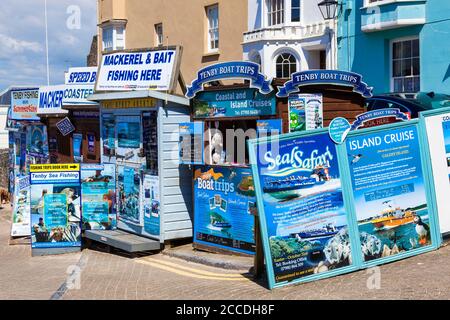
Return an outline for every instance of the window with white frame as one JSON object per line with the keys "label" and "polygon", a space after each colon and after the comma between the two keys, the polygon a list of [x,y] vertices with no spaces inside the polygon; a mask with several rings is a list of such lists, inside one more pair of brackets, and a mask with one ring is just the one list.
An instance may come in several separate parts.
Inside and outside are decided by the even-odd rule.
{"label": "window with white frame", "polygon": [[218,5],[214,5],[206,7],[207,20],[208,26],[208,52],[213,52],[218,51],[219,47],[219,9]]}
{"label": "window with white frame", "polygon": [[295,73],[297,70],[297,59],[292,54],[288,53],[281,53],[276,59],[276,77],[279,78],[290,78],[292,73]]}
{"label": "window with white frame", "polygon": [[284,23],[284,14],[285,16],[284,7],[284,0],[267,0],[267,18],[268,26],[272,26],[279,25]]}
{"label": "window with white frame", "polygon": [[111,26],[107,27],[104,27],[102,30],[103,47],[103,51],[109,51],[113,50],[113,27]]}
{"label": "window with white frame", "polygon": [[155,24],[155,36],[156,46],[162,46],[164,42],[163,33],[163,24],[161,23],[157,24]]}
{"label": "window with white frame", "polygon": [[301,12],[300,0],[291,0],[291,22],[300,22]]}
{"label": "window with white frame", "polygon": [[102,27],[102,39],[103,51],[121,50],[125,48],[125,25],[121,23],[119,24],[109,24]]}
{"label": "window with white frame", "polygon": [[392,42],[392,89],[394,92],[411,93],[416,93],[420,91],[420,44],[418,38],[411,39],[397,40]]}

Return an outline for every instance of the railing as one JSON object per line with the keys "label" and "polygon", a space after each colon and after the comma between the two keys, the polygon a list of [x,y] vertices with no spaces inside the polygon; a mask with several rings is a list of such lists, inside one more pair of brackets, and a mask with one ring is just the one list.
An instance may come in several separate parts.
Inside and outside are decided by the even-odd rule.
{"label": "railing", "polygon": [[293,25],[279,26],[271,27],[259,29],[247,32],[244,33],[244,43],[266,40],[286,40],[299,39],[299,40],[308,38],[319,37],[325,34],[327,30],[333,28],[333,21],[322,21],[317,23],[301,26],[291,26]]}

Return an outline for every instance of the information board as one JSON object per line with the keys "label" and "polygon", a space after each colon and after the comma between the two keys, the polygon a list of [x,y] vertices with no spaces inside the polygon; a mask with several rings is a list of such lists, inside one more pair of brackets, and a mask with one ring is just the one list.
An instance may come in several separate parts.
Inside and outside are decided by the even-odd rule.
{"label": "information board", "polygon": [[81,164],[81,182],[82,204],[82,224],[83,230],[112,230],[116,229],[117,225],[116,198],[116,169],[114,164]]}
{"label": "information board", "polygon": [[180,164],[204,164],[204,122],[190,122],[188,123],[179,123],[179,139]]}
{"label": "information board", "polygon": [[259,200],[265,208],[260,214],[262,224],[267,232],[265,236],[266,254],[270,281],[276,284],[303,278],[315,274],[324,273],[346,267],[351,265],[351,248],[349,238],[347,211],[345,207],[336,147],[326,132],[315,136],[287,138],[280,140],[278,148],[271,148],[269,139],[259,145],[259,154],[257,160],[257,183],[261,192]]}
{"label": "information board", "polygon": [[289,123],[290,132],[295,132],[299,131],[312,130],[323,128],[323,98],[322,94],[294,94],[289,96],[288,102],[289,110]]}
{"label": "information board", "polygon": [[346,142],[347,147],[353,198],[362,252],[364,261],[369,261],[394,255],[431,245],[430,215],[425,188],[425,183],[421,157],[419,132],[416,125],[397,127],[349,137]]}
{"label": "information board", "polygon": [[204,244],[209,246],[223,248],[230,250],[249,254],[253,254],[255,250],[254,231],[254,215],[256,215],[256,201],[252,175],[250,169],[246,168],[235,168],[204,166],[198,166],[195,168],[194,179],[194,243]]}
{"label": "information board", "polygon": [[30,224],[30,180],[28,175],[24,177],[16,178],[13,177],[15,182],[14,195],[14,200],[12,220],[11,236],[14,237],[29,236],[31,231]]}
{"label": "information board", "polygon": [[[256,192],[263,244],[270,289],[292,283],[311,281],[398,260],[436,249],[442,240],[437,231],[437,213],[430,181],[432,176],[430,168],[424,161],[428,147],[417,120],[350,132],[342,144],[336,144],[325,129],[302,133],[291,133],[269,139],[265,138],[249,141],[249,147]],[[441,147],[445,150],[443,137]]]}
{"label": "information board", "polygon": [[159,177],[147,173],[143,173],[143,177],[142,182],[143,186],[142,209],[144,212],[144,229],[150,236],[160,237],[160,202]]}
{"label": "information board", "polygon": [[429,154],[430,164],[433,174],[433,185],[439,219],[440,233],[445,234],[450,234],[450,204],[449,200],[450,192],[450,108],[444,108],[442,109],[421,113],[421,120],[426,131],[427,139],[427,144],[429,148]]}
{"label": "information board", "polygon": [[81,247],[81,203],[80,168],[78,164],[46,164],[44,165],[30,165],[30,172],[31,194],[31,221],[32,249],[46,249],[72,247]]}

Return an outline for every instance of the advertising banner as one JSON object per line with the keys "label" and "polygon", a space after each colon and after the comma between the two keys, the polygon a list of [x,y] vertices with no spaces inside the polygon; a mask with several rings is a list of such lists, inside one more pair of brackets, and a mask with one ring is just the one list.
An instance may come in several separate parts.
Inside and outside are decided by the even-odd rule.
{"label": "advertising banner", "polygon": [[81,207],[80,168],[78,164],[49,164],[47,165],[31,165],[30,170],[31,194],[31,223],[32,247],[37,249],[44,248],[81,247]]}
{"label": "advertising banner", "polygon": [[29,156],[48,159],[49,155],[49,149],[48,144],[47,129],[45,125],[30,125],[26,127],[27,133],[27,156]]}
{"label": "advertising banner", "polygon": [[204,122],[190,122],[188,123],[179,123],[179,137],[180,163],[183,164],[200,164],[200,165],[204,163]]}
{"label": "advertising banner", "polygon": [[56,123],[56,126],[60,132],[63,136],[66,136],[73,132],[76,129],[69,118],[67,117]]}
{"label": "advertising banner", "polygon": [[362,75],[353,72],[334,70],[308,70],[291,74],[291,79],[285,83],[283,87],[280,87],[277,96],[280,97],[287,97],[292,93],[298,92],[302,86],[306,86],[327,84],[352,87],[354,92],[359,94],[366,98],[372,97],[372,92],[373,88],[368,86],[365,82],[362,81]]}
{"label": "advertising banner", "polygon": [[147,172],[150,174],[157,176],[159,174],[158,157],[159,157],[158,150],[158,120],[157,111],[151,111],[143,113],[142,118],[142,124],[143,146]]}
{"label": "advertising banner", "polygon": [[97,69],[99,68],[95,67],[72,67],[74,68],[69,68],[69,71],[65,73],[65,83],[66,85],[70,85],[74,84],[76,85],[87,84],[94,85],[96,81]]}
{"label": "advertising banner", "polygon": [[119,165],[117,168],[118,173],[117,188],[118,195],[117,199],[118,203],[117,202],[118,219],[121,221],[139,226],[143,226],[143,221],[140,208],[140,195],[141,179],[139,169],[134,167],[124,166]]}
{"label": "advertising banner", "polygon": [[12,222],[11,236],[14,237],[29,236],[31,231],[30,222],[30,181],[29,176],[19,178],[15,178],[15,189]]}
{"label": "advertising banner", "polygon": [[436,199],[437,210],[439,215],[439,221],[440,233],[445,234],[450,234],[450,206],[449,202],[450,188],[450,109],[446,108],[439,110],[434,110],[429,113],[422,113],[421,115],[427,135],[427,144],[429,148],[429,153],[430,163],[433,174],[434,195]]}
{"label": "advertising banner", "polygon": [[87,100],[87,97],[94,93],[94,85],[56,85],[54,86],[39,87],[39,105],[37,113],[40,114],[64,114],[69,112],[61,108],[67,105],[94,105],[97,103]]}
{"label": "advertising banner", "polygon": [[74,133],[72,136],[73,152],[74,161],[75,163],[79,163],[82,162],[82,151],[83,135],[78,133]]}
{"label": "advertising banner", "polygon": [[257,120],[256,123],[257,136],[260,137],[268,137],[274,135],[278,135],[282,133],[282,119],[272,119],[268,120]]}
{"label": "advertising banner", "polygon": [[143,176],[143,191],[142,206],[144,213],[144,231],[153,236],[160,237],[160,202],[159,181],[159,177],[144,173]]}
{"label": "advertising banner", "polygon": [[[437,213],[431,179],[431,171],[428,164],[423,163],[428,147],[417,120],[355,131],[348,134],[341,145],[335,144],[326,130],[316,132],[288,134],[270,139],[265,138],[249,141],[249,147],[258,205],[261,229],[270,288],[292,283],[311,281],[409,257],[436,249],[442,241],[437,231]],[[442,116],[429,123],[431,133],[439,132],[439,143],[432,147],[431,152],[440,149],[439,169],[446,167],[445,129],[446,116]],[[445,179],[447,189],[442,189],[439,197],[448,197],[450,178],[448,169],[437,183],[443,184]],[[440,207],[447,208],[447,202]]]}
{"label": "advertising banner", "polygon": [[116,91],[139,90],[157,90],[170,91],[174,76],[178,52],[175,50],[164,50],[148,51],[118,52],[103,55],[96,85],[96,91]]}
{"label": "advertising banner", "polygon": [[114,164],[81,164],[81,184],[82,206],[82,224],[83,230],[113,230],[117,227],[116,206],[116,169]]}
{"label": "advertising banner", "polygon": [[138,163],[142,160],[140,156],[141,140],[141,120],[139,116],[121,116],[117,117],[116,128],[117,139],[116,160],[118,162],[127,162]]}
{"label": "advertising banner", "polygon": [[11,109],[9,116],[10,120],[20,120],[35,121],[39,121],[40,119],[37,115],[37,111],[39,103],[39,89],[37,88],[35,89],[30,89],[14,91],[11,91]]}
{"label": "advertising banner", "polygon": [[238,90],[216,91],[200,92],[193,101],[194,114],[194,118],[211,118],[234,117],[246,117],[270,115],[276,115],[276,99],[275,94],[264,95],[253,89],[236,89]]}
{"label": "advertising banner", "polygon": [[289,114],[290,132],[295,132],[299,131],[312,130],[323,128],[323,98],[322,94],[298,94],[294,95],[290,95],[288,101],[289,110]]}
{"label": "advertising banner", "polygon": [[351,265],[351,249],[349,236],[347,212],[345,206],[336,147],[326,132],[305,137],[294,136],[278,141],[277,149],[269,146],[271,140],[263,139],[253,150],[257,161],[254,167],[254,176],[258,178],[257,185],[261,193],[260,202],[260,216],[261,226],[266,234],[263,239],[267,266],[271,287],[310,276],[338,270]]}
{"label": "advertising banner", "polygon": [[115,163],[116,159],[115,154],[116,156],[116,148],[115,127],[116,123],[114,115],[102,113],[102,129],[101,127],[102,133],[102,163]]}
{"label": "advertising banner", "polygon": [[229,61],[231,62],[226,62],[210,65],[198,71],[196,79],[187,87],[187,91],[185,96],[189,99],[193,98],[198,92],[203,90],[203,85],[210,82],[226,79],[245,79],[250,80],[250,87],[258,89],[261,94],[269,94],[273,89],[271,85],[271,81],[266,79],[265,75],[261,73],[259,64],[248,61]]}
{"label": "advertising banner", "polygon": [[355,209],[364,261],[369,261],[394,255],[431,245],[431,238],[429,212],[427,204],[424,175],[422,169],[421,155],[418,128],[414,125],[393,129],[381,130],[377,132],[348,138],[346,142],[347,147]]}
{"label": "advertising banner", "polygon": [[254,215],[256,215],[256,204],[253,180],[250,169],[244,168],[235,168],[203,166],[195,168],[194,181],[194,242],[200,244],[251,254],[255,253],[254,226]]}

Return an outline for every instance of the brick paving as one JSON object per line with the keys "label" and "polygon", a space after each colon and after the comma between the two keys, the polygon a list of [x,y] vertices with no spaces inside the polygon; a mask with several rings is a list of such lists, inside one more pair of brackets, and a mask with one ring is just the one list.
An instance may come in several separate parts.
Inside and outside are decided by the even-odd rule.
{"label": "brick paving", "polygon": [[[118,255],[92,250],[84,250],[82,254],[72,254],[61,256],[31,258],[29,246],[8,246],[9,221],[5,210],[0,210],[0,272],[2,280],[0,284],[0,299],[20,298],[25,299],[44,299],[55,298],[55,293],[60,290],[56,298],[69,299],[93,299],[97,300],[110,299],[193,299],[259,300],[266,299],[445,299],[450,299],[450,246],[446,246],[437,251],[389,264],[380,267],[381,276],[380,289],[368,289],[367,284],[370,274],[365,270],[315,282],[290,286],[269,291],[264,280],[258,282],[245,278],[247,270],[228,270],[206,266],[160,254],[133,259]],[[72,265],[77,265],[81,268],[79,289],[67,289],[63,286],[67,278],[66,269]]]}

